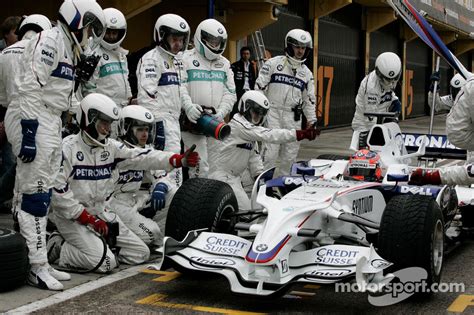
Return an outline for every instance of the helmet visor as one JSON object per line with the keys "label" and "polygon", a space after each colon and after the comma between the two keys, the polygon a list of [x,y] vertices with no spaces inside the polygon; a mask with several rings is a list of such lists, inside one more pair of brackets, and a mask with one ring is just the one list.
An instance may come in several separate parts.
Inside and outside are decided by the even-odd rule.
{"label": "helmet visor", "polygon": [[379,78],[381,82],[382,86],[394,89],[400,77],[401,73],[398,73],[395,77],[391,78],[386,77],[377,67],[376,70],[376,74]]}
{"label": "helmet visor", "polygon": [[88,119],[90,123],[95,123],[100,120],[103,121],[108,122],[110,123],[114,121],[115,119],[95,109],[90,109],[88,115]]}
{"label": "helmet visor", "polygon": [[[100,43],[105,34],[105,28],[101,21],[94,14],[90,12],[85,12],[83,20],[84,29],[87,29],[87,35],[90,41],[89,45],[93,51]],[[78,40],[81,42],[83,40]]]}
{"label": "helmet visor", "polygon": [[288,37],[287,41],[288,43],[289,44],[297,47],[312,48],[310,42],[303,42],[299,41],[296,39],[292,37]]}
{"label": "helmet visor", "polygon": [[205,31],[201,31],[201,39],[204,45],[205,45],[213,52],[217,54],[218,54],[222,53],[225,48],[226,43],[226,39],[222,36],[215,36]]}
{"label": "helmet visor", "polygon": [[121,138],[126,141],[130,144],[134,146],[138,146],[142,147],[146,144],[151,144],[153,141],[153,137],[155,134],[155,123],[149,123],[134,119],[130,118],[126,118],[121,128],[124,132],[124,134]]}
{"label": "helmet visor", "polygon": [[264,108],[254,101],[250,99],[247,99],[244,106],[246,110],[245,117],[246,115],[247,121],[248,120],[254,124],[261,124],[264,120],[267,114],[268,110],[268,109]]}
{"label": "helmet visor", "polygon": [[104,26],[101,22],[94,14],[90,12],[86,12],[84,15],[83,22],[84,27],[88,26],[92,29],[93,36],[100,37],[104,35],[105,30]]}
{"label": "helmet visor", "polygon": [[115,29],[107,28],[103,39],[106,42],[110,44],[114,44],[120,42],[123,38],[125,35],[126,30],[124,29]]}

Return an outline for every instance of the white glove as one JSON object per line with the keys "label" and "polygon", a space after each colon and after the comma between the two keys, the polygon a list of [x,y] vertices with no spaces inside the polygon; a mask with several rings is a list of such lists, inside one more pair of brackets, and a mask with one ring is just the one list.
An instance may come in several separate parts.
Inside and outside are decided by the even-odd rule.
{"label": "white glove", "polygon": [[197,104],[190,103],[189,105],[185,106],[185,108],[184,109],[189,120],[194,123],[200,118],[203,110],[201,106]]}

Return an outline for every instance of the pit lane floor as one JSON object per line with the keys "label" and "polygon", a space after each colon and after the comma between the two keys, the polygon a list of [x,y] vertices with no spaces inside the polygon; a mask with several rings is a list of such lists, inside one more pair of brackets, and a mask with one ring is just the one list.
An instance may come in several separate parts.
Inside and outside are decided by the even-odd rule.
{"label": "pit lane floor", "polygon": [[[123,265],[111,275],[104,276],[95,274],[79,275],[74,273],[72,281],[64,282],[66,290],[60,293],[37,289],[26,285],[14,291],[0,294],[0,312],[26,313],[33,312],[42,314],[70,312],[139,313],[154,313],[158,312],[187,314],[204,312],[232,314],[259,313],[314,313],[318,312],[331,313],[377,313],[382,311],[390,314],[407,313],[431,313],[442,314],[454,312],[474,313],[474,279],[473,275],[474,241],[470,240],[466,242],[452,252],[446,258],[442,282],[447,283],[463,283],[466,292],[437,293],[427,300],[407,301],[391,306],[381,308],[373,306],[367,301],[367,293],[335,293],[334,286],[300,285],[294,287],[284,297],[275,299],[236,295],[231,293],[226,279],[216,276],[194,278],[171,271],[166,272],[147,270],[145,265],[132,267]],[[340,154],[350,154],[348,148],[352,133],[349,127],[324,131],[318,141],[311,143],[307,142],[302,144],[299,159],[306,159],[327,153]],[[424,117],[401,122],[402,132],[427,132],[428,118]],[[436,116],[434,133],[444,134],[445,115]],[[12,222],[9,214],[0,214],[0,227],[11,227]]]}

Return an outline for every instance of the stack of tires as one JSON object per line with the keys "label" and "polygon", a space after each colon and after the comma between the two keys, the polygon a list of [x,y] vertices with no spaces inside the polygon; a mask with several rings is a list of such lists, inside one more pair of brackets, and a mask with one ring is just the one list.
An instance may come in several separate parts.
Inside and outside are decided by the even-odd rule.
{"label": "stack of tires", "polygon": [[12,290],[26,283],[28,267],[28,259],[26,243],[24,239],[20,234],[8,229],[0,228],[0,292]]}

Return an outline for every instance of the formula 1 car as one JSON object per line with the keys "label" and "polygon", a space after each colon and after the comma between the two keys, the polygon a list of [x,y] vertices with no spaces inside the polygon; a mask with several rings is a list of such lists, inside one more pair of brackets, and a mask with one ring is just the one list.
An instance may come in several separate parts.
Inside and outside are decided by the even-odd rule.
{"label": "formula 1 car", "polygon": [[407,267],[421,267],[427,271],[427,285],[439,282],[443,265],[444,241],[445,232],[457,211],[456,191],[448,186],[412,186],[407,184],[410,170],[408,165],[410,158],[424,155],[426,142],[422,141],[417,153],[406,153],[398,123],[378,123],[369,131],[368,146],[380,154],[384,174],[383,181],[360,181],[346,176],[349,160],[333,158],[312,160],[293,164],[291,176],[273,177],[273,169],[262,173],[254,184],[252,195],[252,210],[239,212],[237,202],[230,185],[209,179],[190,179],[177,191],[168,213],[163,250],[164,258],[159,266],[163,270],[172,267],[181,272],[205,272],[223,274],[228,279],[232,292],[256,295],[281,295],[294,283],[327,284],[355,279],[361,291],[378,292],[395,277],[391,272]]}

